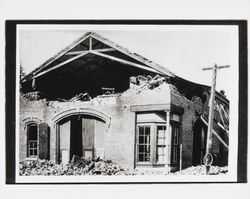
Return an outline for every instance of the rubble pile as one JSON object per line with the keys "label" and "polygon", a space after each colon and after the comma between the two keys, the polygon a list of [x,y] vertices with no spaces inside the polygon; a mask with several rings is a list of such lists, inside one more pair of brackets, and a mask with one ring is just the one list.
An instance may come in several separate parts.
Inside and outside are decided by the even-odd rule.
{"label": "rubble pile", "polygon": [[102,160],[98,158],[96,159],[88,159],[80,157],[75,157],[73,161],[66,165],[61,165],[55,164],[51,161],[45,160],[41,160],[31,161],[21,162],[19,166],[19,175],[24,176],[38,175],[47,176],[54,175],[52,176],[73,175],[75,176],[80,175],[116,175],[116,173],[125,171],[120,166],[110,160]]}
{"label": "rubble pile", "polygon": [[[206,175],[206,170],[204,165],[197,166],[193,166],[183,170],[172,173],[168,173],[167,171],[161,170],[151,170],[129,169],[125,169],[110,160],[103,160],[98,158],[96,159],[88,159],[81,157],[75,156],[69,164],[65,165],[59,165],[47,160],[41,160],[21,162],[19,166],[19,176],[38,176],[36,175],[44,176],[61,176],[65,175],[69,176],[92,175],[127,175],[131,176],[138,175]],[[228,167],[211,166],[210,171],[210,175],[226,175],[228,171]]]}
{"label": "rubble pile", "polygon": [[152,77],[149,75],[145,77],[140,75],[136,77],[130,77],[130,88],[135,88],[139,90],[144,89],[153,89],[159,86],[165,82],[169,81],[168,78],[163,77],[159,75]]}
{"label": "rubble pile", "polygon": [[[171,174],[173,175],[206,175],[206,167],[204,165],[201,165],[197,166],[193,166],[174,173]],[[223,167],[215,166],[211,166],[210,168],[209,175],[224,175],[228,173],[228,168],[227,166]]]}

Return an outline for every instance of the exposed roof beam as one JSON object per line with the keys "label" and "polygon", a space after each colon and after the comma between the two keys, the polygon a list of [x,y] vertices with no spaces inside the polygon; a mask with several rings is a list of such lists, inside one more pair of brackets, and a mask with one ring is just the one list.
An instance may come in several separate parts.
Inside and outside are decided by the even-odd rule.
{"label": "exposed roof beam", "polygon": [[[91,51],[100,52],[108,52],[115,51],[115,49],[111,48],[106,48],[102,49],[96,49]],[[77,55],[87,51],[89,50],[85,50],[83,51],[74,51],[66,53],[65,55]]]}
{"label": "exposed roof beam", "polygon": [[101,49],[96,49],[92,51],[99,52],[108,52],[117,51],[115,49],[111,48],[105,48]]}
{"label": "exposed roof beam", "polygon": [[77,55],[81,54],[85,52],[89,52],[89,50],[84,50],[82,51],[74,51],[66,53],[65,55]]}
{"label": "exposed roof beam", "polygon": [[133,62],[129,61],[123,59],[108,55],[94,51],[90,51],[90,53],[95,55],[99,56],[115,61],[119,62],[123,64],[125,64],[139,68],[149,71],[156,73],[158,73],[160,72],[152,68],[150,68],[146,66],[141,65]]}
{"label": "exposed roof beam", "polygon": [[[43,69],[53,62],[58,59],[62,56],[66,54],[67,52],[68,51],[72,49],[82,42],[90,37],[90,35],[86,35],[88,36],[85,36],[74,42],[72,44],[68,46],[64,49],[63,50],[63,51],[54,57],[50,60],[45,63],[43,63],[45,64],[36,71],[35,70],[33,75],[35,75],[37,74]],[[35,76],[31,77],[33,78]]]}
{"label": "exposed roof beam", "polygon": [[42,72],[37,74],[38,75],[33,76],[32,79],[36,78],[45,74],[48,72],[52,71],[60,67],[73,61],[80,58],[81,57],[82,57],[90,52],[91,51],[85,51],[80,54],[67,60],[52,67]]}
{"label": "exposed roof beam", "polygon": [[152,63],[148,63],[147,61],[143,60],[143,58],[140,58],[127,50],[120,47],[114,43],[106,39],[101,37],[102,36],[95,34],[97,33],[92,33],[91,36],[93,38],[113,48],[122,53],[123,53],[128,56],[132,58],[149,66],[150,68],[150,66],[154,67],[158,67],[154,70],[156,70],[158,74],[159,73],[165,75],[174,76],[176,76],[169,71],[167,73],[166,71],[161,69],[157,66],[152,66]]}
{"label": "exposed roof beam", "polygon": [[[224,141],[215,131],[215,130],[212,129],[212,133],[216,136],[227,149],[229,149],[229,147]],[[200,117],[203,122],[208,126],[208,124],[206,120],[201,116],[202,117]]]}

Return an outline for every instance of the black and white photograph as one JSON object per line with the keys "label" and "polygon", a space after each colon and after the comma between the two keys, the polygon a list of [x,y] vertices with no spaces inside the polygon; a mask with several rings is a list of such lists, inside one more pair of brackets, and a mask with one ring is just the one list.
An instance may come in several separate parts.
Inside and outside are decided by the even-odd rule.
{"label": "black and white photograph", "polygon": [[238,135],[238,122],[239,32],[237,25],[177,25],[161,24],[140,25],[112,24],[107,25],[89,24],[69,24],[65,25],[49,24],[19,24],[16,33],[16,96],[16,182],[36,183],[101,182],[219,182],[237,181]]}
{"label": "black and white photograph", "polygon": [[198,199],[250,199],[249,168],[249,155],[250,151],[248,129],[248,75],[250,2],[246,0],[222,0],[218,1],[178,0],[137,1],[93,0],[52,0],[35,1],[29,0],[0,0],[0,130],[0,199],[26,198],[47,199],[53,198],[68,199],[86,198],[90,199],[135,198],[150,199],[155,198]]}

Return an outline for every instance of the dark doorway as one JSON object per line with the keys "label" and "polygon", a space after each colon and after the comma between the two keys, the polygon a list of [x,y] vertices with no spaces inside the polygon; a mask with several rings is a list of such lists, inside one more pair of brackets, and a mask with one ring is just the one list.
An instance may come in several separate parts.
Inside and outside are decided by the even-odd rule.
{"label": "dark doorway", "polygon": [[70,116],[62,120],[58,124],[58,130],[57,151],[57,158],[59,163],[67,164],[72,159],[74,155],[87,158],[95,158],[97,157],[104,158],[104,149],[105,127],[105,122],[97,118],[92,116],[78,114],[80,115],[76,115]]}
{"label": "dark doorway", "polygon": [[192,164],[195,165],[199,165],[203,163],[203,158],[205,154],[206,150],[206,144],[207,128],[205,124],[200,120],[202,119],[197,119],[194,124],[194,128],[193,143],[193,153]]}
{"label": "dark doorway", "polygon": [[71,121],[71,125],[70,132],[71,130],[70,142],[70,160],[72,159],[73,155],[82,157],[81,156],[83,155],[82,144],[82,132],[81,134],[82,126],[82,121],[81,116],[72,116]]}

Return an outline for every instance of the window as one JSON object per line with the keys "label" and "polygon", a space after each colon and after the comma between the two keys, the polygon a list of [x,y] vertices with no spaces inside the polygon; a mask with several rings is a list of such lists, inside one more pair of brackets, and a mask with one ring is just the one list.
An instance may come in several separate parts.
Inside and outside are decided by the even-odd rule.
{"label": "window", "polygon": [[177,125],[172,125],[172,151],[171,155],[172,159],[172,164],[178,164],[179,160],[179,151],[180,135],[180,127]]}
{"label": "window", "polygon": [[164,126],[157,126],[157,137],[156,154],[156,162],[159,163],[165,163],[166,152],[165,148],[166,150],[166,127]]}
{"label": "window", "polygon": [[138,150],[137,148],[138,154],[138,162],[150,162],[150,126],[138,126],[138,144],[137,142]]}
{"label": "window", "polygon": [[161,125],[153,123],[150,123],[146,124],[138,124],[137,129],[137,163],[141,163],[160,164],[165,164],[166,152],[166,129],[165,125]]}
{"label": "window", "polygon": [[170,121],[171,128],[169,128],[172,132],[168,134],[166,130],[166,123],[165,119],[162,115],[158,114],[149,113],[137,114],[137,120],[136,143],[136,160],[137,166],[153,166],[160,167],[166,164],[173,166],[179,165],[180,153],[180,137],[181,139],[180,130],[180,119],[178,115],[174,116]]}
{"label": "window", "polygon": [[27,136],[28,140],[27,145],[28,143],[27,149],[28,147],[28,154],[27,152],[28,157],[36,157],[38,154],[38,128],[37,124],[33,123],[29,124],[28,123],[27,130]]}

